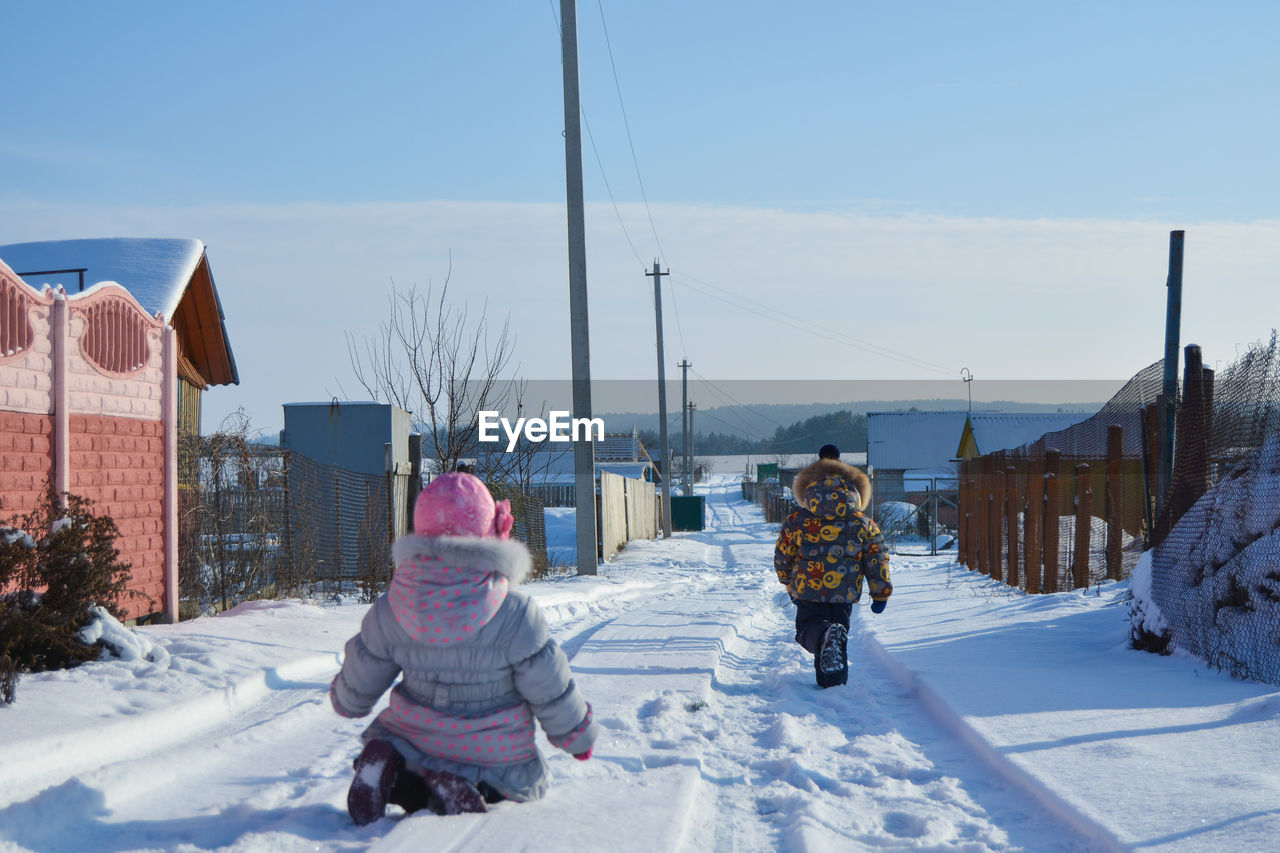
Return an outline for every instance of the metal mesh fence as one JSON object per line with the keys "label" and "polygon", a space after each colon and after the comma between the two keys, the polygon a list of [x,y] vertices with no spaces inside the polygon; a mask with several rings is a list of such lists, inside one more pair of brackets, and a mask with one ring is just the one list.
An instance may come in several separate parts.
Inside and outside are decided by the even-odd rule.
{"label": "metal mesh fence", "polygon": [[1199,365],[1199,353],[1188,352],[1184,399],[1179,415],[1174,468],[1167,505],[1156,525],[1157,539],[1152,555],[1151,596],[1164,620],[1166,633],[1162,638],[1235,675],[1280,684],[1280,350],[1274,331],[1269,341],[1254,346],[1217,376]]}
{"label": "metal mesh fence", "polygon": [[488,487],[495,500],[510,500],[514,521],[511,533],[511,538],[521,541],[529,548],[532,558],[532,577],[539,577],[548,567],[544,505],[544,500],[535,495],[523,492],[516,486],[498,483],[489,483]]}
{"label": "metal mesh fence", "polygon": [[[1157,445],[1161,424],[1163,362],[1142,370],[1093,418],[1029,444],[961,463],[961,562],[1027,592],[1052,592],[1130,576],[1146,548],[1151,550],[1150,598],[1160,616],[1153,620],[1146,602],[1136,602],[1134,639],[1137,646],[1162,651],[1170,642],[1235,675],[1280,684],[1280,348],[1275,331],[1218,374],[1203,367],[1199,347],[1186,347],[1182,385],[1176,402],[1172,471],[1166,488],[1158,486]],[[1149,593],[1135,588],[1135,598]]]}
{"label": "metal mesh fence", "polygon": [[[179,521],[179,577],[182,618],[229,607],[247,599],[332,594],[357,594],[370,601],[388,585],[393,569],[391,545],[409,526],[407,477],[393,475],[369,475],[325,464],[293,452],[250,444],[237,435],[218,435],[185,438],[181,452],[184,475],[180,490]],[[542,501],[511,488],[491,484],[495,499],[510,499],[515,520],[511,535],[531,547],[535,576],[546,568],[546,541]]]}
{"label": "metal mesh fence", "polygon": [[1036,593],[1084,587],[1108,579],[1125,579],[1137,564],[1152,523],[1158,414],[1163,380],[1162,360],[1135,374],[1096,415],[1067,429],[1049,433],[1034,442],[960,463],[960,561],[1008,584]]}

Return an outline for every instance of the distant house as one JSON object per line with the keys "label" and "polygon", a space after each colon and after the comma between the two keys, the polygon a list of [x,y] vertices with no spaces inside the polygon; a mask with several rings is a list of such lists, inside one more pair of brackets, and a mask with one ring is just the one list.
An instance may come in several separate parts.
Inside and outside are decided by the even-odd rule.
{"label": "distant house", "polygon": [[204,245],[196,240],[63,240],[0,246],[0,487],[4,517],[28,513],[39,503],[46,483],[92,500],[95,512],[113,517],[120,533],[116,543],[122,560],[131,565],[131,589],[145,596],[123,604],[129,617],[176,619],[178,590],[179,432],[199,433],[200,392],[209,386],[239,382]]}
{"label": "distant house", "polygon": [[[520,481],[529,492],[541,498],[550,506],[573,506],[575,482],[575,461],[572,444],[547,442],[514,465],[504,458],[504,447],[497,445],[480,445],[484,448],[475,461],[478,473],[503,472],[498,476],[513,481]],[[598,482],[600,471],[607,471],[629,479],[637,479],[652,483],[661,482],[661,475],[634,428],[630,433],[606,433],[603,438],[593,442],[595,476]]]}
{"label": "distant house", "polygon": [[1010,449],[1034,441],[1046,433],[1061,430],[1092,416],[1092,412],[976,412],[954,411],[897,411],[868,413],[868,463],[875,476],[874,498],[878,502],[906,499],[909,493],[923,490],[936,482],[939,488],[951,487],[956,477],[955,461],[1004,449]]}

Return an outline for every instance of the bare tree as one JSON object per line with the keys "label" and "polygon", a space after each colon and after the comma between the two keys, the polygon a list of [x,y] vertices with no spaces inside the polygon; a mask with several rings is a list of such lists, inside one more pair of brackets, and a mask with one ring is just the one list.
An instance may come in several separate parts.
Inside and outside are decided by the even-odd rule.
{"label": "bare tree", "polygon": [[[501,451],[482,453],[477,456],[476,474],[488,482],[506,482],[514,485],[526,493],[535,482],[543,480],[560,459],[571,453],[571,445],[557,448],[553,443],[542,441],[536,442],[530,441],[521,433],[509,449],[504,445]],[[533,417],[545,421],[547,417],[547,403],[543,401],[536,412],[527,407],[528,384],[527,380],[515,380],[510,387],[508,397],[514,405],[516,418]],[[509,441],[505,435],[501,441]]]}
{"label": "bare tree", "polygon": [[245,599],[281,594],[298,594],[311,576],[309,568],[291,565],[281,547],[285,497],[280,451],[253,444],[248,416],[241,409],[225,418],[217,432],[207,436],[183,434],[178,438],[183,482],[179,500],[179,529],[180,593],[185,616],[195,615],[208,606],[225,609]]}
{"label": "bare tree", "polygon": [[416,285],[403,292],[393,285],[387,321],[381,324],[377,338],[366,338],[361,345],[348,333],[348,351],[357,381],[374,400],[391,403],[410,413],[415,423],[424,429],[424,448],[443,471],[454,470],[459,462],[476,451],[480,411],[501,411],[512,393],[512,382],[501,378],[512,362],[514,345],[507,318],[496,332],[491,332],[485,305],[474,319],[466,307],[458,309],[447,300],[449,275],[434,298],[431,287],[421,294]]}

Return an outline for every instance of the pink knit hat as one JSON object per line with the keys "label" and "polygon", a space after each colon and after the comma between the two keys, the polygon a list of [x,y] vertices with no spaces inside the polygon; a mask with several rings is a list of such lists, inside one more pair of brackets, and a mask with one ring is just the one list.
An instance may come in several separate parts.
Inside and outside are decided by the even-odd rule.
{"label": "pink knit hat", "polygon": [[427,536],[453,535],[458,536],[508,538],[514,520],[507,500],[495,502],[482,481],[469,473],[449,472],[435,478],[417,497],[414,512],[414,527],[417,534]]}

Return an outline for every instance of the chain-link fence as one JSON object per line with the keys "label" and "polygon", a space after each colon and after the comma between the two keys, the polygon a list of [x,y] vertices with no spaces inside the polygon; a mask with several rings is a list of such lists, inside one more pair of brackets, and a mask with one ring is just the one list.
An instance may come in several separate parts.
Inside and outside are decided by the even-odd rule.
{"label": "chain-link fence", "polygon": [[542,575],[548,565],[544,504],[543,500],[538,496],[524,492],[514,485],[498,483],[489,483],[488,487],[495,500],[510,500],[514,521],[511,533],[511,538],[521,541],[529,548],[532,558],[532,566],[531,577],[536,578]]}
{"label": "chain-link fence", "polygon": [[1182,386],[1174,406],[1172,469],[1167,485],[1161,481],[1159,443],[1163,428],[1163,361],[1142,370],[1093,418],[1029,444],[961,463],[961,562],[1027,592],[1053,592],[1129,576],[1149,549],[1150,576],[1134,586],[1134,645],[1160,652],[1172,644],[1238,676],[1280,683],[1280,349],[1275,331],[1218,374],[1204,367],[1199,346],[1186,347]]}
{"label": "chain-link fence", "polygon": [[1235,675],[1280,684],[1280,351],[1274,331],[1269,341],[1257,344],[1219,374],[1201,367],[1199,351],[1188,350],[1182,403],[1178,415],[1173,474],[1166,503],[1155,525],[1150,594],[1164,623],[1153,638],[1135,630],[1135,644],[1161,649],[1170,642]]}
{"label": "chain-link fence", "polygon": [[1152,521],[1160,399],[1163,381],[1163,362],[1157,362],[1134,375],[1096,415],[1067,429],[1046,434],[1036,441],[959,463],[960,511],[960,562],[1008,584],[1035,593],[1085,587],[1105,579],[1125,579],[1137,564]]}
{"label": "chain-link fence", "polygon": [[[183,618],[226,608],[248,599],[353,593],[371,601],[385,588],[392,574],[391,544],[408,525],[407,486],[404,476],[363,474],[323,463],[294,452],[249,443],[238,435],[219,434],[184,439],[179,514],[179,547],[180,609]],[[515,520],[511,536],[530,546],[535,577],[547,564],[542,501],[494,483],[490,488],[496,499],[510,499]]]}

